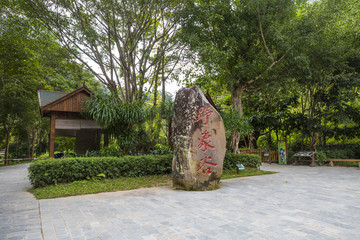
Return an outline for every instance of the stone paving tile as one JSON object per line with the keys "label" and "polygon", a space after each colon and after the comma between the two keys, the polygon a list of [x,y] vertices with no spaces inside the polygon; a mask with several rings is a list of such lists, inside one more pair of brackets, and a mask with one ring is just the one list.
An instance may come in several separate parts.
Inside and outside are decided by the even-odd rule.
{"label": "stone paving tile", "polygon": [[31,186],[27,177],[28,173],[27,169],[28,163],[23,165],[18,165],[2,167],[0,169],[0,239],[42,239],[40,219],[38,201],[32,196],[33,195],[25,191]]}
{"label": "stone paving tile", "polygon": [[[360,172],[358,168],[291,166],[263,165],[262,169],[280,172],[278,174],[227,180],[222,181],[221,189],[207,192],[196,192],[174,191],[169,187],[165,187],[128,191],[43,200],[38,201],[25,191],[30,185],[27,179],[27,165],[18,165],[0,169],[1,200],[0,205],[0,239],[42,239],[42,231],[46,240],[115,239],[138,239],[142,240],[165,239],[276,239],[350,239],[360,239]],[[39,212],[41,212],[41,225]]]}
{"label": "stone paving tile", "polygon": [[[55,222],[63,231],[76,232],[73,238],[97,239],[233,239],[360,239],[360,205],[360,172],[358,168],[323,167],[264,165],[263,169],[278,171],[278,174],[228,180],[222,181],[222,188],[216,191],[200,192],[173,191],[170,187],[166,187],[72,197],[56,199],[41,200],[40,203],[43,219],[51,219],[54,224],[46,227],[54,228]],[[44,232],[45,239],[53,239],[48,234]]]}

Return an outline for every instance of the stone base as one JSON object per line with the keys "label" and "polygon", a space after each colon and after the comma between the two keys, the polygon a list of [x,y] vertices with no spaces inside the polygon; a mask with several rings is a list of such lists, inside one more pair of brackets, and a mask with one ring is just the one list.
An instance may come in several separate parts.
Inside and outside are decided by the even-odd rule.
{"label": "stone base", "polygon": [[177,190],[196,191],[204,191],[218,188],[220,180],[220,179],[217,178],[217,179],[208,180],[203,182],[198,182],[179,178],[180,177],[174,177],[173,175],[173,187],[177,189]]}

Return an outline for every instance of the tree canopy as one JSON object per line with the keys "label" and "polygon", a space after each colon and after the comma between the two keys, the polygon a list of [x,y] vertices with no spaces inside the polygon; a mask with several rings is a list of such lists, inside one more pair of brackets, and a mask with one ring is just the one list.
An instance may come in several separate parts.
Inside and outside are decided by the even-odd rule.
{"label": "tree canopy", "polygon": [[[71,91],[81,86],[86,82],[91,87],[98,88],[100,84],[94,80],[92,76],[68,54],[68,52],[55,41],[54,37],[35,20],[25,17],[22,11],[14,2],[9,1],[5,1],[0,4],[2,11],[0,21],[0,94],[1,103],[0,106],[0,122],[1,140],[5,140],[5,158],[8,158],[9,148],[12,135],[18,134],[17,139],[23,138],[23,142],[31,142],[35,144],[36,135],[40,135],[42,129],[38,129],[42,124],[39,113],[39,108],[37,94],[37,90],[41,89],[46,90]],[[25,151],[24,155],[34,155]]]}
{"label": "tree canopy", "polygon": [[227,128],[228,148],[235,152],[241,147],[255,148],[267,141],[267,146],[272,146],[275,139],[291,136],[294,149],[314,149],[329,142],[353,142],[359,140],[360,104],[359,94],[360,76],[360,1],[356,0],[292,0],[211,0],[166,1],[162,0],[82,0],[78,1],[58,0],[6,0],[1,2],[0,37],[0,98],[3,103],[0,107],[1,134],[7,154],[10,142],[19,146],[22,141],[27,143],[27,153],[31,152],[29,147],[46,141],[46,121],[39,118],[36,89],[45,89],[63,91],[71,91],[85,84],[97,92],[89,103],[89,114],[117,139],[113,141],[125,152],[148,151],[157,143],[171,144],[170,131],[173,103],[167,99],[165,85],[168,80],[179,80],[191,85],[197,84],[205,91],[209,91],[221,106],[223,118]]}
{"label": "tree canopy", "polygon": [[[355,91],[352,96],[359,98],[355,88],[358,77],[354,68],[350,66],[349,60],[356,58],[358,49],[356,42],[358,25],[355,27],[359,5],[358,1],[283,1],[279,0],[237,1],[218,0],[214,1],[203,1],[189,1],[186,10],[178,16],[180,22],[182,26],[182,39],[196,55],[196,69],[198,77],[196,83],[207,89],[215,89],[214,93],[221,94],[228,92],[231,96],[232,107],[241,115],[245,112],[250,118],[252,114],[258,114],[256,109],[251,110],[252,106],[242,103],[245,99],[249,104],[251,98],[261,100],[261,96],[255,98],[251,96],[269,93],[274,99],[274,93],[285,92],[288,99],[295,97],[296,101],[300,101],[302,108],[301,114],[308,119],[312,130],[301,128],[302,132],[311,131],[305,136],[314,139],[317,133],[314,115],[322,111],[326,103],[319,97],[324,96],[325,90],[332,91],[339,89],[337,83],[345,84],[347,91],[351,89]],[[236,152],[240,138],[240,131],[234,131],[230,140],[230,148]],[[350,99],[340,100],[342,95],[338,92],[339,96],[332,96],[338,100],[349,103]],[[293,114],[299,110],[295,107],[289,111]],[[322,123],[322,119],[317,117],[318,125]],[[280,123],[274,123],[273,130]],[[250,107],[248,112],[243,106]],[[270,110],[265,110],[268,115]],[[273,119],[277,119],[274,114]]]}
{"label": "tree canopy", "polygon": [[181,5],[177,1],[141,0],[104,0],[100,1],[92,0],[71,1],[59,0],[26,0],[21,2],[29,17],[40,20],[43,24],[61,43],[64,48],[76,58],[113,93],[123,102],[130,102],[142,99],[144,94],[148,93],[154,87],[156,91],[161,79],[163,86],[167,78],[173,71],[179,60],[181,51],[174,39],[179,26],[172,19],[172,15]]}

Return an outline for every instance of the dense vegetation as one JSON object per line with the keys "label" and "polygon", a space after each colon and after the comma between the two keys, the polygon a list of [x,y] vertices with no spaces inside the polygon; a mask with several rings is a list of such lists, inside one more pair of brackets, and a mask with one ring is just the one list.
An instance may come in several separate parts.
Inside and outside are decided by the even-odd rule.
{"label": "dense vegetation", "polygon": [[[237,1],[221,0],[206,1],[202,0],[175,1],[135,0],[100,1],[90,0],[73,1],[53,0],[5,0],[0,3],[0,134],[0,149],[5,149],[6,158],[39,156],[48,149],[49,120],[40,118],[36,90],[43,89],[69,92],[85,84],[95,93],[88,103],[88,114],[100,124],[110,135],[110,146],[99,151],[109,156],[111,151],[118,156],[132,154],[160,152],[169,152],[172,146],[170,129],[173,103],[165,88],[169,81],[178,81],[188,86],[197,84],[204,92],[209,92],[220,108],[227,130],[228,149],[236,153],[239,148],[276,148],[276,140],[288,138],[290,152],[320,149],[330,156],[338,144],[352,145],[346,149],[357,149],[360,135],[360,100],[359,96],[360,76],[360,2],[356,0],[295,0],[241,0]],[[74,139],[57,138],[57,151],[72,152],[74,147]],[[339,153],[337,155],[360,158],[358,151]]]}
{"label": "dense vegetation", "polygon": [[255,168],[259,168],[261,164],[261,157],[257,155],[251,154],[239,154],[227,152],[224,161],[224,169],[234,169],[237,163],[242,164],[246,167]]}
{"label": "dense vegetation", "polygon": [[[82,180],[90,180],[100,178],[104,178],[113,179],[121,177],[137,177],[153,175],[161,175],[171,173],[172,165],[172,154],[168,154],[164,155],[143,155],[135,156],[113,157],[92,157],[70,158],[59,160],[50,159],[48,160],[39,160],[31,164],[29,168],[29,177],[31,182],[34,187],[39,187],[61,183],[67,183]],[[227,153],[224,162],[224,169],[234,169],[235,163],[239,162],[247,167],[256,168],[260,166],[261,162],[260,157],[256,155],[239,154]]]}
{"label": "dense vegetation", "polygon": [[158,175],[171,173],[171,169],[172,155],[162,155],[160,156],[146,155],[140,156],[111,157],[83,158],[69,158],[61,160],[40,160],[31,164],[29,168],[29,177],[32,184],[36,187],[49,185],[59,183],[67,183],[79,180],[83,180],[95,178],[101,176],[112,179],[122,177],[136,177],[150,175]]}

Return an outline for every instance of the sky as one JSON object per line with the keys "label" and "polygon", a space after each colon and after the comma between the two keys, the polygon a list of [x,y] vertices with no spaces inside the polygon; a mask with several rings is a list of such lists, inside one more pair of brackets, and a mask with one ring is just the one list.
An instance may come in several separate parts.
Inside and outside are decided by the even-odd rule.
{"label": "sky", "polygon": [[[174,99],[176,94],[176,92],[181,88],[185,86],[182,84],[179,85],[176,81],[170,81],[168,80],[166,84],[166,92],[168,92],[172,94]],[[101,74],[101,71],[99,66],[88,58],[84,56],[84,58],[86,61],[91,67],[96,72]],[[96,76],[95,77],[97,80]]]}
{"label": "sky", "polygon": [[183,87],[181,84],[180,87],[176,81],[172,81],[172,82],[167,83],[166,88],[166,92],[170,92],[173,96],[174,97],[175,97],[176,93],[179,89]]}

